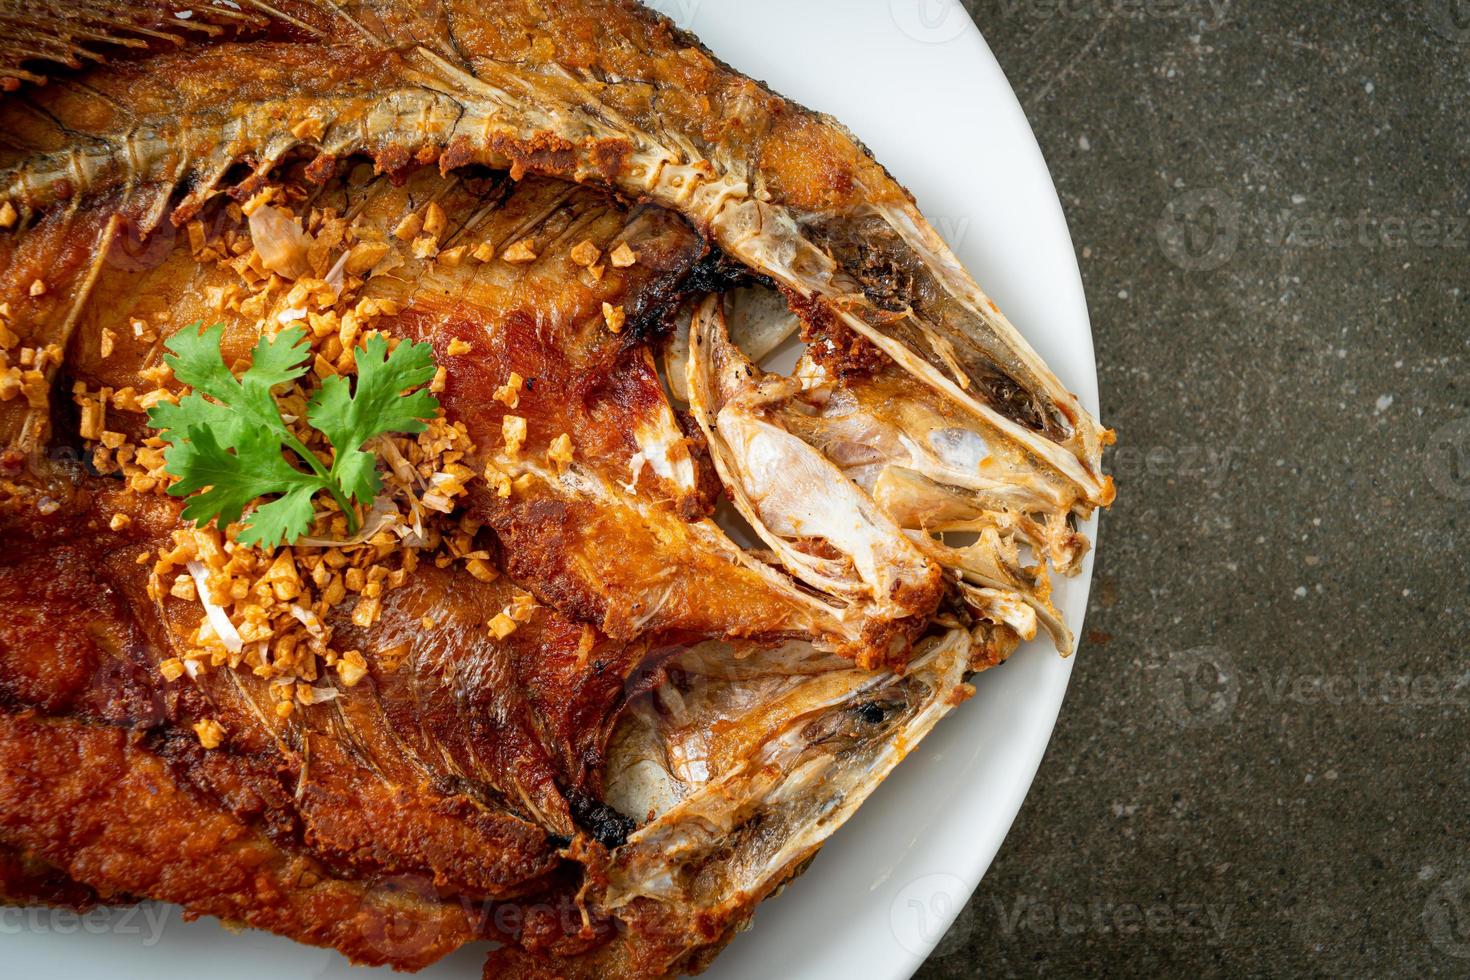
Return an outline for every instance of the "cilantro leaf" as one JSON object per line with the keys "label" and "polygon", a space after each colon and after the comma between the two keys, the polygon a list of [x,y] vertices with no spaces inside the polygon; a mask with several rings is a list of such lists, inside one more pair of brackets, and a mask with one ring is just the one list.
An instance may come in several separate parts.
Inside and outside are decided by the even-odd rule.
{"label": "cilantro leaf", "polygon": [[149,411],[149,424],[159,430],[160,437],[173,446],[187,440],[187,429],[193,424],[209,429],[221,446],[233,448],[238,446],[245,431],[250,428],[245,419],[223,405],[209,400],[196,391],[180,399],[177,404],[161,401]]}
{"label": "cilantro leaf", "polygon": [[176,496],[190,496],[182,515],[200,525],[215,521],[220,527],[248,518],[235,540],[269,547],[292,542],[310,530],[314,520],[313,496],[324,490],[333,496],[354,531],[358,521],[351,502],[369,503],[382,487],[375,456],[361,447],[372,438],[390,432],[421,432],[440,407],[427,391],[407,392],[433,378],[436,369],[429,344],[402,342],[390,353],[385,339],[375,334],[356,355],[358,375],[354,389],[343,377],[331,376],[309,400],[308,421],[330,441],[334,456],[330,469],[297,438],[282,416],[273,390],[305,375],[310,349],[304,330],[291,327],[273,338],[262,337],[253,350],[251,366],[236,378],[221,355],[222,323],[203,330],[198,322],[170,337],[166,362],[180,381],[194,389],[175,404],[162,402],[149,411],[149,420],[169,447],[165,453],[166,470],[178,479],[168,492]]}
{"label": "cilantro leaf", "polygon": [[328,437],[336,453],[331,473],[343,490],[362,504],[372,500],[382,486],[374,456],[360,449],[368,440],[388,432],[418,433],[428,428],[424,420],[434,417],[440,402],[426,391],[403,392],[431,380],[436,370],[430,344],[402,341],[390,352],[382,335],[369,336],[363,349],[356,353],[357,378],[354,390],[342,376],[330,376],[308,402],[308,422]]}
{"label": "cilantro leaf", "polygon": [[285,539],[297,538],[309,530],[313,519],[312,495],[323,487],[320,477],[295,469],[282,454],[281,446],[274,434],[260,429],[247,429],[233,452],[220,444],[209,427],[190,425],[183,438],[171,445],[165,454],[166,468],[181,478],[167,491],[176,497],[194,494],[184,507],[183,516],[203,526],[214,519],[221,527],[239,520],[244,508],[266,494],[286,494],[281,500],[256,508],[247,527],[236,538],[243,543],[258,542],[271,548]]}
{"label": "cilantro leaf", "polygon": [[314,495],[321,488],[314,484],[303,484],[292,489],[277,499],[258,506],[251,513],[249,523],[236,534],[238,543],[270,549],[282,544],[290,544],[310,531],[315,519]]}
{"label": "cilantro leaf", "polygon": [[[156,415],[150,411],[150,425],[174,432],[181,424],[211,422],[223,444],[234,445],[242,429],[252,425],[264,427],[281,436],[289,434],[272,394],[272,389],[305,375],[310,351],[303,328],[295,327],[282,331],[276,338],[261,337],[254,349],[250,368],[237,380],[223,361],[221,349],[223,323],[199,331],[196,324],[175,333],[165,345],[172,353],[163,359],[179,381],[193,388],[195,392],[181,401],[178,412],[166,410]],[[207,394],[217,405],[204,400]]]}

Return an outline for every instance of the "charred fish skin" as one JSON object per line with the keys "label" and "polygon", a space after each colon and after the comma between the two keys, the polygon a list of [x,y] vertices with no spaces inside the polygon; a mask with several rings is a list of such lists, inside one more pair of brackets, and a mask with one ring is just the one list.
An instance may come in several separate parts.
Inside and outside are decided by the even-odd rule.
{"label": "charred fish skin", "polygon": [[[0,0],[0,158],[0,541],[0,592],[55,566],[75,578],[73,590],[22,597],[39,621],[64,623],[94,564],[140,613],[88,609],[96,629],[65,644],[0,643],[0,655],[35,648],[0,679],[0,857],[2,894],[14,899],[155,896],[343,951],[356,960],[414,969],[491,930],[499,902],[571,909],[506,932],[486,976],[661,976],[701,970],[763,901],[800,870],[909,749],[971,692],[967,679],[1043,629],[1071,652],[1046,569],[1075,571],[1088,547],[1076,524],[1113,498],[1100,453],[1110,438],[1049,371],[914,208],[912,199],[843,128],[738,74],[661,17],[627,0],[447,2],[243,0],[237,5],[106,0],[66,10]],[[354,214],[400,264],[365,278],[364,299],[394,308],[378,324],[388,335],[430,343],[447,370],[445,409],[486,447],[511,411],[495,397],[508,371],[545,381],[520,407],[529,453],[471,456],[516,482],[512,496],[476,486],[469,514],[504,575],[494,583],[430,568],[390,597],[380,629],[330,624],[373,664],[363,685],[284,724],[268,717],[265,682],[223,673],[166,685],[156,674],[174,621],[199,622],[198,604],[146,595],[137,565],[179,523],[176,503],[130,497],[76,461],[68,390],[119,392],[150,368],[168,331],[217,313],[200,297],[226,287],[199,256],[265,226],[222,229],[213,217],[277,187],[297,206]],[[720,299],[699,296],[672,341],[662,337],[685,294],[724,288],[728,266],[779,289],[810,347],[790,378],[760,372]],[[160,788],[171,816],[242,859],[194,863],[136,819]],[[766,549],[739,548],[709,514],[715,471]],[[508,599],[514,583],[542,605],[515,634],[492,641],[477,624]],[[431,199],[453,224],[423,255],[390,241]],[[773,459],[822,485],[830,506],[816,511],[768,477]],[[113,691],[66,679],[123,660],[136,672],[118,716]],[[245,350],[274,309],[228,315],[226,342]],[[601,256],[621,241],[635,262],[592,272],[573,256],[582,239]],[[225,721],[232,744],[205,752],[187,730],[203,716]],[[96,802],[95,832],[80,840],[52,816]],[[559,432],[579,444],[573,461],[552,466],[545,453]],[[114,337],[124,300],[141,342]],[[395,913],[423,940],[408,947],[393,940]],[[131,440],[147,430],[114,414],[110,430]],[[156,649],[114,637],[143,632]],[[118,863],[130,846],[149,860]]]}

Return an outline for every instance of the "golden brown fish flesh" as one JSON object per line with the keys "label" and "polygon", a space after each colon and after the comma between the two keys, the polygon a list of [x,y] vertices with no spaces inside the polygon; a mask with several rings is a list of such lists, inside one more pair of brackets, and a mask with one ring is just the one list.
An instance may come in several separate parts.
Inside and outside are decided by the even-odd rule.
{"label": "golden brown fish flesh", "polygon": [[[101,0],[51,7],[0,0],[0,531],[0,896],[74,906],[152,898],[339,950],[356,961],[416,970],[472,939],[498,939],[486,976],[661,976],[700,971],[969,688],[965,680],[1040,632],[1071,652],[1049,576],[1075,572],[1088,545],[1077,526],[1114,494],[1100,457],[1110,440],[971,279],[896,183],[843,128],[740,75],[637,3]],[[772,370],[767,354],[798,332],[805,348],[791,371]],[[367,427],[398,398],[419,407],[392,426]],[[261,530],[291,506],[293,530]]]}

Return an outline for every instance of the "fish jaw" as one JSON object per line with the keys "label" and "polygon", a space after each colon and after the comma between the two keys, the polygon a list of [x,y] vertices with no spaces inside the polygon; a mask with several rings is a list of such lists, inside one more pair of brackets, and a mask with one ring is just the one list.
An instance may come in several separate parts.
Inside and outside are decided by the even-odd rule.
{"label": "fish jaw", "polygon": [[710,447],[712,459],[738,510],[791,574],[809,586],[849,603],[849,615],[891,622],[932,613],[940,594],[939,569],[919,552],[869,498],[820,453],[782,427],[767,407],[795,394],[801,386],[792,379],[765,376],[730,342],[720,299],[711,296],[696,310],[690,332],[690,358],[685,371],[692,411]]}
{"label": "fish jaw", "polygon": [[[903,673],[863,671],[797,647],[751,652],[739,659],[692,652],[683,672],[685,691],[661,687],[647,698],[671,697],[662,707],[644,706],[627,715],[612,748],[608,777],[619,785],[613,797],[629,812],[656,812],[613,857],[605,903],[624,913],[650,901],[690,927],[690,945],[698,945],[700,921],[727,921],[732,910],[743,917],[794,874],[943,716],[974,693],[966,681],[978,643],[962,629],[926,638]],[[647,753],[648,743],[686,747],[672,768],[666,754]],[[746,739],[738,752],[720,751],[719,741]],[[664,773],[659,777],[629,775],[638,766]],[[683,702],[687,710],[670,712],[667,704]],[[639,728],[653,736],[640,742]]]}

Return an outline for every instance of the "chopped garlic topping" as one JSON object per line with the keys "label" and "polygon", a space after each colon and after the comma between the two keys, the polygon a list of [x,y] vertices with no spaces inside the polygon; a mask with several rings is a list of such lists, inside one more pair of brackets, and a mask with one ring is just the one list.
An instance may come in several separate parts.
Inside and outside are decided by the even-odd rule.
{"label": "chopped garlic topping", "polygon": [[552,441],[548,451],[548,457],[556,466],[559,473],[564,472],[566,468],[573,460],[573,448],[570,436],[566,433],[562,433]]}
{"label": "chopped garlic topping", "polygon": [[515,264],[523,264],[533,262],[538,258],[537,254],[533,249],[529,239],[521,239],[510,246],[502,253],[502,259],[508,263]]}
{"label": "chopped garlic topping", "polygon": [[[386,651],[337,650],[333,646],[333,609],[364,629],[384,615],[386,593],[404,585],[421,559],[443,567],[458,561],[475,580],[494,581],[501,573],[474,543],[480,525],[458,510],[478,474],[463,463],[475,449],[462,422],[451,424],[441,415],[416,435],[390,436],[373,448],[384,462],[384,492],[363,517],[359,534],[347,536],[346,518],[329,503],[309,536],[288,547],[263,550],[236,544],[227,528],[181,528],[158,550],[140,555],[139,565],[152,565],[148,588],[151,601],[192,604],[196,615],[176,618],[176,655],[163,659],[157,669],[170,683],[195,680],[216,667],[247,671],[270,682],[272,716],[284,722],[317,705],[335,700],[373,671],[396,669],[409,652],[407,643]],[[388,242],[355,239],[353,229],[323,230],[342,218],[320,210],[291,214],[278,187],[268,187],[230,214],[242,227],[205,240],[203,225],[197,229],[202,258],[239,275],[242,283],[206,288],[204,299],[212,307],[275,325],[282,319],[305,328],[317,377],[354,374],[356,349],[376,331],[373,320],[399,312],[397,302],[361,297],[362,274],[402,263]],[[83,382],[72,386],[81,430],[99,472],[119,475],[131,492],[164,495],[175,481],[164,467],[166,445],[154,435],[129,442],[137,420],[115,419],[115,413],[140,417],[155,405],[181,397],[166,363],[139,369],[137,387],[88,389]],[[0,352],[0,401],[26,394],[47,389],[45,368],[61,361],[61,351],[47,348]],[[119,345],[120,328],[101,332],[101,353],[131,356],[170,331],[168,318],[123,320],[140,345]],[[303,263],[299,275],[285,285],[270,270],[245,227],[246,212],[255,213],[286,261]],[[281,392],[284,418],[313,449],[322,448],[305,423],[308,378],[300,389]],[[425,230],[423,218],[411,215],[399,224],[401,241],[410,242]],[[494,492],[511,493],[511,477],[487,467],[485,479]],[[212,721],[199,732],[202,744],[224,742],[224,726]],[[0,346],[7,347],[10,311],[0,303]],[[429,390],[443,391],[448,371],[440,365]],[[127,514],[110,517],[114,531],[129,526]],[[454,249],[438,252],[442,263],[455,262]],[[452,353],[464,353],[469,344],[451,342]],[[429,224],[443,230],[431,208]],[[13,383],[6,363],[18,365]]]}
{"label": "chopped garlic topping", "polygon": [[524,444],[527,434],[527,424],[525,418],[508,414],[502,421],[502,434],[505,441],[506,453],[513,457],[519,454],[521,448]]}
{"label": "chopped garlic topping", "polygon": [[392,247],[385,242],[360,242],[352,248],[348,255],[345,271],[353,275],[360,275],[370,270],[381,262],[388,254]]}
{"label": "chopped garlic topping", "polygon": [[348,651],[340,656],[336,666],[338,676],[346,687],[350,688],[355,686],[368,672],[368,665],[360,651],[354,649]]}
{"label": "chopped garlic topping", "polygon": [[446,216],[441,206],[436,202],[431,202],[427,207],[422,227],[424,232],[437,238],[441,237],[446,225]]}
{"label": "chopped garlic topping", "polygon": [[573,262],[584,267],[589,267],[596,263],[600,256],[600,250],[589,240],[582,240],[571,250],[570,255]]}
{"label": "chopped garlic topping", "polygon": [[603,302],[602,309],[604,320],[610,332],[619,334],[626,321],[626,313],[621,305],[615,306],[607,302]]}
{"label": "chopped garlic topping", "polygon": [[502,611],[488,622],[488,628],[499,640],[503,640],[517,629],[519,623]]}
{"label": "chopped garlic topping", "polygon": [[466,561],[466,570],[476,579],[483,582],[493,582],[499,575],[499,571],[482,558],[474,558]]}
{"label": "chopped garlic topping", "polygon": [[507,498],[511,495],[512,485],[509,475],[500,470],[491,463],[487,463],[483,475],[485,480],[495,491],[499,498]]}
{"label": "chopped garlic topping", "polygon": [[523,390],[524,380],[518,373],[512,372],[506,384],[499,386],[493,396],[494,400],[511,409],[517,408],[519,404],[519,394]]}
{"label": "chopped garlic topping", "polygon": [[415,212],[409,212],[399,223],[395,228],[393,233],[395,237],[405,242],[410,241],[418,236],[423,226],[422,218]]}
{"label": "chopped garlic topping", "polygon": [[225,728],[217,721],[213,719],[204,719],[194,724],[193,728],[203,748],[210,750],[217,748],[221,744],[226,732]]}
{"label": "chopped garlic topping", "polygon": [[638,261],[638,254],[625,242],[621,242],[609,255],[611,263],[615,268],[628,268]]}

